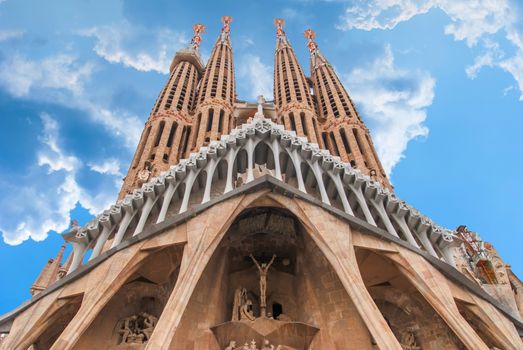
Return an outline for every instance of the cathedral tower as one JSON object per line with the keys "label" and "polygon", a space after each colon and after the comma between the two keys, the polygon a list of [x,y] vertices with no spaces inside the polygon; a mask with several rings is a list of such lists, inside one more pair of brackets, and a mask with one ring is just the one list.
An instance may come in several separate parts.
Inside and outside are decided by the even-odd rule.
{"label": "cathedral tower", "polygon": [[230,24],[233,18],[228,16],[223,16],[221,33],[214,46],[199,87],[194,120],[190,144],[191,151],[196,151],[201,147],[207,145],[213,140],[219,140],[220,136],[229,132],[233,127],[233,106],[236,99],[234,71],[232,47],[230,37]]}
{"label": "cathedral tower", "polygon": [[304,32],[310,53],[310,60],[311,78],[313,82],[314,93],[317,99],[317,109],[322,122],[322,138],[325,145],[333,155],[338,155],[345,162],[349,162],[352,166],[361,170],[364,174],[369,175],[380,182],[388,188],[392,189],[385,172],[378,157],[371,139],[369,131],[360,117],[349,95],[330,64],[320,51],[315,41],[315,32],[309,29]]}
{"label": "cathedral tower", "polygon": [[203,70],[203,66],[199,53],[199,48],[201,40],[201,35],[205,29],[205,25],[197,24],[193,26],[194,34],[190,44],[187,48],[176,53],[171,64],[169,79],[160,93],[152,110],[149,119],[146,124],[130,167],[118,198],[122,198],[127,194],[147,181],[150,177],[155,176],[168,169],[170,165],[176,164],[187,152],[187,144],[192,122],[191,111],[195,103],[197,88]]}
{"label": "cathedral tower", "polygon": [[65,242],[61,247],[57,255],[54,259],[49,259],[46,265],[41,272],[30,289],[30,294],[34,295],[40,292],[46,288],[64,275],[62,271],[62,264],[61,264],[63,256],[66,246]]}
{"label": "cathedral tower", "polygon": [[282,19],[276,19],[275,23],[277,30],[277,37],[275,53],[274,74],[274,99],[279,117],[287,130],[294,130],[298,136],[303,136],[307,137],[309,141],[324,146],[319,133],[318,122],[315,116],[313,100],[310,91],[309,83],[306,78],[283,28],[285,21]]}

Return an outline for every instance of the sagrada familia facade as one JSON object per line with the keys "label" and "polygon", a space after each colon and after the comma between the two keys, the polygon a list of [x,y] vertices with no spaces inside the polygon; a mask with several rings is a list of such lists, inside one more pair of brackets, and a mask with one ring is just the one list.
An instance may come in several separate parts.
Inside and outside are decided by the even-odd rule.
{"label": "sagrada familia facade", "polygon": [[0,319],[0,348],[21,350],[124,349],[300,350],[391,349],[523,349],[523,285],[493,247],[463,225],[455,229],[443,228],[397,197],[382,167],[369,132],[342,83],[315,41],[315,31],[304,31],[310,56],[310,76],[306,76],[284,31],[284,20],[276,19],[273,102],[260,96],[255,103],[237,100],[230,29],[231,17],[222,17],[223,26],[206,65],[198,53],[204,25],[194,25],[194,36],[187,48],[177,52],[170,67],[170,75],[151,112],[116,203],[83,226],[74,223],[63,237],[74,251],[64,258],[65,244],[47,264],[31,288],[32,298]]}

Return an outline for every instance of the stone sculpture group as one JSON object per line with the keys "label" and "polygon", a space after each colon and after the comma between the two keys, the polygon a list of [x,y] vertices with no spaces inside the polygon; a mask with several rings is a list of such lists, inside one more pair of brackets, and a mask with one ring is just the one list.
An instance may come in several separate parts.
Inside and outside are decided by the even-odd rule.
{"label": "stone sculpture group", "polygon": [[145,312],[140,313],[140,314],[127,317],[122,320],[121,325],[119,332],[122,336],[120,344],[146,343],[149,339],[153,332],[158,320],[156,317]]}
{"label": "stone sculpture group", "polygon": [[236,342],[234,340],[229,342],[229,345],[223,350],[280,350],[281,348],[281,344],[276,347],[267,340],[264,340],[261,348],[258,348],[255,340],[251,340],[250,344],[246,342],[244,345],[236,346]]}

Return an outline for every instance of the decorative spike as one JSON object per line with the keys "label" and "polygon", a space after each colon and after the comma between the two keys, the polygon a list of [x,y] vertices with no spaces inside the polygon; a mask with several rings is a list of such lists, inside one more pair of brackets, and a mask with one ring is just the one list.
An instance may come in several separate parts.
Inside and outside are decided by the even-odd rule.
{"label": "decorative spike", "polygon": [[276,31],[277,38],[281,38],[280,37],[285,35],[285,31],[283,29],[284,23],[285,25],[285,20],[280,18],[276,18],[274,21],[274,23],[277,28],[277,33]]}
{"label": "decorative spike", "polygon": [[314,41],[315,35],[316,37],[316,32],[311,29],[308,29],[304,31],[304,35],[307,39],[307,45],[309,49],[310,53],[312,53],[316,51],[318,47],[316,43]]}
{"label": "decorative spike", "polygon": [[194,25],[193,24],[193,29],[194,33],[193,37],[191,41],[190,47],[196,50],[200,47],[201,39],[201,35],[205,30],[205,25],[199,23]]}
{"label": "decorative spike", "polygon": [[232,21],[232,17],[230,16],[222,16],[221,20],[223,24],[222,29],[221,28],[222,33],[229,34],[230,32],[230,24]]}

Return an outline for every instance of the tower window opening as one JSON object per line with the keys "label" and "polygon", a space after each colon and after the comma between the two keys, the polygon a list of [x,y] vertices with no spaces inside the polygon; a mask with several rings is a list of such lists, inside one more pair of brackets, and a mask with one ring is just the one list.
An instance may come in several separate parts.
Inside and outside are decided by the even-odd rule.
{"label": "tower window opening", "polygon": [[169,154],[165,153],[163,155],[163,162],[167,163],[168,161],[168,155]]}
{"label": "tower window opening", "polygon": [[158,146],[160,142],[163,131],[165,125],[165,121],[161,121],[160,124],[159,129],[157,133],[155,142],[154,147]]}
{"label": "tower window opening", "polygon": [[179,149],[178,160],[181,159],[186,152],[187,150],[187,143],[188,145],[187,139],[187,135],[190,134],[190,127],[186,127],[184,126],[182,130],[181,142],[181,146]]}
{"label": "tower window opening", "polygon": [[363,152],[360,141],[358,137],[357,132],[355,128],[352,129],[354,137],[356,140],[359,152],[362,154],[363,154]]}
{"label": "tower window opening", "polygon": [[327,147],[328,144],[327,139],[327,135],[324,131],[322,134],[322,136],[323,142],[325,147]]}
{"label": "tower window opening", "polygon": [[175,122],[173,122],[169,135],[167,143],[167,147],[171,147],[173,142],[174,137],[177,127],[177,123]]}
{"label": "tower window opening", "polygon": [[145,145],[149,136],[151,130],[151,126],[149,126],[146,130],[140,143],[139,149],[134,160],[133,168],[136,168],[142,156],[143,150],[144,152]]}
{"label": "tower window opening", "polygon": [[213,109],[209,109],[209,112],[207,122],[207,128],[206,130],[207,132],[211,131],[213,122],[213,117],[214,111]]}
{"label": "tower window opening", "polygon": [[223,130],[223,125],[224,111],[222,110],[220,110],[219,119],[218,132],[220,132],[220,134]]}
{"label": "tower window opening", "polygon": [[294,118],[294,114],[293,113],[289,113],[289,118],[291,125],[291,130],[297,131],[296,130],[296,126]]}
{"label": "tower window opening", "polygon": [[348,139],[344,128],[341,128],[340,131],[341,136],[346,152],[348,155],[351,154],[351,150],[350,145],[348,141]]}
{"label": "tower window opening", "polygon": [[301,112],[300,115],[300,120],[301,122],[304,135],[308,136],[308,132],[305,117],[305,113]]}
{"label": "tower window opening", "polygon": [[329,134],[332,146],[332,150],[335,155],[338,156],[339,156],[339,152],[335,137],[333,132],[331,131]]}
{"label": "tower window opening", "polygon": [[[194,135],[191,147],[194,147],[196,144],[198,136],[198,134],[200,127],[202,115],[203,114],[199,113],[196,122],[195,135]],[[183,132],[185,132],[185,128],[184,126]],[[183,135],[182,133],[182,137],[183,139]]]}

